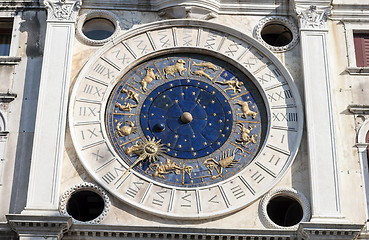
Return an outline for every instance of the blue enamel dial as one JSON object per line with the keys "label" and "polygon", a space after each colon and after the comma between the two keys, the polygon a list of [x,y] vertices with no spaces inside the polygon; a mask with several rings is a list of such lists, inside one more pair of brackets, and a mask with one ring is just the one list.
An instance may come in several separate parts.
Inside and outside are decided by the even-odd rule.
{"label": "blue enamel dial", "polygon": [[210,56],[177,54],[152,59],[138,65],[127,72],[116,85],[111,93],[106,107],[105,118],[106,131],[110,142],[121,161],[132,171],[136,172],[154,181],[171,186],[192,188],[210,185],[224,180],[233,176],[244,169],[254,159],[262,145],[266,134],[267,122],[266,111],[262,97],[253,83],[239,70],[226,62]]}
{"label": "blue enamel dial", "polygon": [[[203,157],[212,153],[223,145],[228,139],[231,133],[233,124],[233,118],[232,109],[226,97],[216,88],[205,82],[195,80],[179,79],[161,85],[151,92],[145,100],[141,109],[140,118],[141,125],[144,135],[160,139],[163,144],[167,146],[166,154],[173,157],[188,159]],[[185,113],[191,118],[190,121],[181,119]],[[158,126],[164,127],[163,129]]]}

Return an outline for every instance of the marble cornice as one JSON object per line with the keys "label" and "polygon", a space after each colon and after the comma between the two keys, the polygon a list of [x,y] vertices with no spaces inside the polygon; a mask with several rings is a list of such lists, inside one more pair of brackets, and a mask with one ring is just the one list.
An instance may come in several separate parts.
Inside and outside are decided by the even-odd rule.
{"label": "marble cornice", "polygon": [[369,21],[369,5],[367,4],[334,4],[333,2],[332,9],[332,14],[329,18],[333,20],[352,21],[361,21],[359,22],[365,21]]}
{"label": "marble cornice", "polygon": [[95,9],[105,9],[128,10],[151,11],[155,11],[159,12],[176,7],[186,7],[199,8],[219,14],[239,14],[262,15],[289,15],[293,14],[293,9],[288,1],[255,0],[251,1],[242,1],[244,2],[236,1],[206,0],[180,0],[176,1],[160,0],[152,0],[149,5],[145,2],[141,3],[133,0],[120,1],[108,0],[104,0],[100,1],[96,0],[84,0],[82,8]]}

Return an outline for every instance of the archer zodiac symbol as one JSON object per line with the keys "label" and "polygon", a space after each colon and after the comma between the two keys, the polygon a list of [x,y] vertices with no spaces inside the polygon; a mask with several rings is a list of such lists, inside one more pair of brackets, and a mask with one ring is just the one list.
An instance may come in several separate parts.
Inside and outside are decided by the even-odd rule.
{"label": "archer zodiac symbol", "polygon": [[256,140],[257,134],[250,136],[250,134],[253,129],[253,128],[250,124],[247,129],[243,123],[238,122],[236,125],[240,127],[240,138],[235,140],[235,141],[243,146],[247,146],[250,143],[256,143]]}
{"label": "archer zodiac symbol", "polygon": [[145,77],[140,81],[141,86],[142,84],[142,89],[144,92],[147,91],[147,85],[150,84],[155,78],[155,80],[159,79],[159,75],[154,73],[154,69],[153,68],[145,67],[146,73]]}
{"label": "archer zodiac symbol", "polygon": [[165,76],[166,79],[168,74],[169,74],[175,77],[175,75],[174,74],[178,72],[180,76],[183,76],[183,71],[185,71],[188,69],[184,67],[185,63],[186,62],[182,59],[178,59],[176,63],[174,65],[170,65],[163,68],[163,72]]}
{"label": "archer zodiac symbol", "polygon": [[133,133],[136,133],[137,129],[132,121],[125,121],[125,123],[126,125],[122,127],[120,126],[124,123],[122,122],[118,122],[116,126],[116,129],[119,136],[124,137],[122,136],[127,136]]}
{"label": "archer zodiac symbol", "polygon": [[227,88],[223,91],[232,90],[233,92],[232,96],[233,95],[234,95],[241,92],[242,88],[243,85],[244,87],[244,83],[241,81],[237,81],[239,80],[235,77],[232,77],[230,80],[226,81],[227,80],[221,81],[216,81],[214,82],[223,85],[227,85]]}
{"label": "archer zodiac symbol", "polygon": [[[222,173],[224,168],[228,168],[235,167],[233,166],[239,162],[235,158],[235,154],[238,149],[242,154],[245,151],[239,147],[236,147],[231,154],[231,149],[222,152],[222,153],[219,157],[219,161],[215,161],[217,160],[213,158],[206,159],[203,163],[208,170],[211,175],[211,179],[213,180],[219,177],[222,177]],[[215,169],[218,175],[214,175],[213,170],[214,169]]]}
{"label": "archer zodiac symbol", "polygon": [[238,101],[236,104],[241,106],[241,109],[242,113],[237,113],[237,115],[241,115],[242,118],[246,118],[251,115],[254,120],[257,114],[257,112],[251,111],[248,104],[252,102],[250,101]]}

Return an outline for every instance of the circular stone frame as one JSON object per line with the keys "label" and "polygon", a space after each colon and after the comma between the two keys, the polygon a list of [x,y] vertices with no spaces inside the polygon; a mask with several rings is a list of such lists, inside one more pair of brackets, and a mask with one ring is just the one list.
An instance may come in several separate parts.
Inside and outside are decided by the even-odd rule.
{"label": "circular stone frame", "polygon": [[[97,183],[118,199],[142,211],[164,217],[183,220],[212,218],[240,210],[260,198],[280,180],[292,163],[296,155],[302,137],[303,121],[303,114],[300,96],[291,76],[285,67],[272,52],[255,39],[232,28],[206,21],[199,20],[181,19],[150,23],[126,32],[101,48],[92,56],[80,72],[70,98],[69,113],[69,123],[73,144],[84,168]],[[201,187],[186,188],[172,186],[152,180],[134,171],[118,158],[109,141],[105,141],[107,134],[105,128],[105,107],[108,96],[117,82],[129,69],[149,59],[174,53],[197,53],[217,57],[221,60],[225,60],[241,71],[254,82],[260,91],[271,91],[270,93],[287,90],[292,94],[292,98],[271,103],[264,93],[263,98],[270,112],[269,116],[275,116],[273,126],[268,129],[267,139],[259,155],[241,172],[224,181]],[[78,97],[94,100],[94,104],[99,104],[100,110],[100,115],[83,117],[79,116],[79,104]],[[119,191],[103,179],[103,174],[116,167],[122,169],[121,174],[128,173],[126,178],[120,180],[122,184]],[[95,171],[101,164],[92,165],[87,156],[97,150],[104,152],[108,158],[112,160],[105,171]],[[84,93],[85,84],[96,84],[85,76],[100,79],[95,83],[104,87],[104,95],[98,97],[94,95]],[[97,138],[83,140],[79,131],[88,131],[89,128],[101,130]],[[138,180],[144,183],[135,199],[126,193]],[[192,201],[190,210],[181,208],[181,202],[174,199],[182,199],[187,195],[190,190]],[[290,132],[286,126],[286,121],[279,123],[277,118],[281,116],[289,112],[291,116],[289,126],[295,130]],[[165,189],[164,204],[156,205],[154,199],[163,188]],[[159,34],[165,31],[170,43],[164,45],[160,44]],[[231,187],[240,187],[240,191],[245,193],[244,198],[236,198]],[[190,47],[183,39],[187,30],[192,31]],[[262,81],[266,74],[276,76],[262,87]],[[216,45],[207,47],[207,39],[212,39],[214,34],[216,38]],[[237,52],[233,52],[228,49],[236,43],[240,45]],[[279,165],[270,164],[270,159],[280,157]],[[214,196],[218,197],[216,203],[221,206],[208,205]],[[287,108],[272,108],[282,104],[294,104]],[[262,164],[269,165],[269,170],[274,172],[275,176],[263,168]],[[125,54],[130,57],[130,61],[123,62],[121,58]],[[111,51],[121,50],[119,58]],[[281,141],[275,136],[282,138],[287,137],[289,141]],[[249,60],[255,60],[257,64],[248,64]],[[278,86],[269,90],[265,90],[269,86]],[[221,198],[222,194],[227,194],[229,198]],[[128,147],[132,147],[135,143],[130,141]],[[88,124],[74,124],[82,121]],[[279,87],[279,83],[286,83]]]}
{"label": "circular stone frame", "polygon": [[262,198],[259,205],[259,213],[260,219],[264,226],[268,228],[279,229],[292,230],[296,230],[298,226],[298,223],[292,226],[286,227],[278,225],[271,220],[268,215],[267,210],[268,205],[271,200],[277,197],[288,197],[293,199],[297,201],[301,205],[303,212],[302,218],[299,223],[309,221],[311,214],[311,210],[310,205],[306,197],[301,193],[294,189],[287,187],[281,187],[275,189],[271,191]]}
{"label": "circular stone frame", "polygon": [[[86,44],[94,46],[101,46],[115,37],[119,34],[121,29],[119,23],[119,19],[116,15],[109,11],[103,10],[98,10],[94,11],[90,11],[78,17],[77,23],[76,26],[76,34],[79,39]],[[85,35],[82,31],[83,25],[89,20],[93,19],[94,18],[103,18],[109,20],[115,26],[115,30],[111,36],[107,38],[100,40],[94,40],[87,37]]]}
{"label": "circular stone frame", "polygon": [[[96,224],[99,223],[104,220],[108,213],[110,209],[111,204],[110,200],[108,196],[103,189],[96,185],[92,183],[84,182],[85,183],[78,184],[73,186],[63,193],[61,197],[60,198],[59,207],[59,211],[62,215],[72,217],[74,223]],[[67,204],[72,195],[75,193],[84,190],[91,191],[100,195],[104,202],[104,208],[101,214],[96,218],[92,220],[84,222],[74,219],[67,211]]]}
{"label": "circular stone frame", "polygon": [[[254,37],[267,48],[274,52],[284,52],[290,50],[294,47],[295,47],[298,42],[299,35],[297,26],[296,26],[294,22],[285,17],[277,16],[271,16],[273,17],[268,17],[261,19],[254,29]],[[291,31],[292,35],[292,39],[290,43],[284,46],[273,46],[264,41],[264,40],[261,35],[262,30],[269,24],[280,24],[286,27]]]}

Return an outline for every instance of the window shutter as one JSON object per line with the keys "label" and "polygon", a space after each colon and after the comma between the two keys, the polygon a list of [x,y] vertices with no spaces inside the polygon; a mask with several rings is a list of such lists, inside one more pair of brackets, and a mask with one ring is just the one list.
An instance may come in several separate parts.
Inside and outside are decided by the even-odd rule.
{"label": "window shutter", "polygon": [[354,36],[354,42],[356,58],[356,63],[357,67],[369,67],[369,33],[355,33]]}

